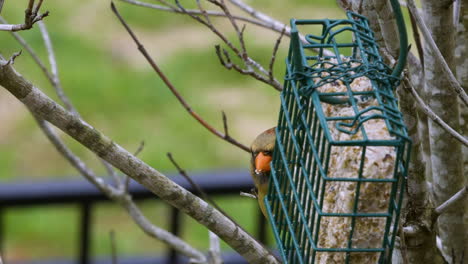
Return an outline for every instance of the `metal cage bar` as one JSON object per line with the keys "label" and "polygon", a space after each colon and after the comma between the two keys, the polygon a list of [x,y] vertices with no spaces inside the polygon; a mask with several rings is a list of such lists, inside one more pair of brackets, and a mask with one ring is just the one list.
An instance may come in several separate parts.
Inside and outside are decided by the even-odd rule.
{"label": "metal cage bar", "polygon": [[[392,69],[384,64],[367,19],[357,14],[348,12],[348,19],[329,20],[291,20],[291,41],[286,66],[285,85],[280,97],[280,111],[276,133],[277,137],[273,159],[269,193],[265,198],[266,207],[281,256],[285,263],[312,263],[326,254],[334,254],[345,263],[357,263],[353,259],[361,256],[378,257],[378,263],[389,263],[395,239],[411,145],[396,99],[393,92],[399,81],[392,73]],[[393,155],[385,177],[370,177],[368,155],[383,149]],[[356,172],[350,177],[339,176],[332,164],[339,158],[340,149],[355,151]],[[342,221],[346,227],[341,231],[346,235],[345,243],[337,247],[325,246],[324,237],[330,233],[329,221]],[[349,210],[337,209],[329,201],[329,192],[344,186],[353,190],[347,199]],[[365,224],[375,222],[379,229],[379,236],[375,239],[378,243],[371,247],[361,245],[359,239]],[[364,209],[369,196],[369,190],[380,188],[387,197],[378,203],[380,207],[372,210]],[[369,127],[372,122],[382,122],[389,136],[376,139]],[[305,34],[306,44],[299,42],[298,26],[305,28],[311,26],[319,27],[321,34]],[[331,105],[345,109],[347,114],[326,116]],[[354,89],[356,80],[368,80],[370,88],[362,91]],[[321,88],[327,86],[339,85],[344,91],[326,91]],[[342,57],[341,49],[351,49],[350,57]],[[317,56],[306,55],[311,48],[318,49]],[[332,51],[335,56],[323,56],[325,48]],[[342,36],[352,33],[352,39],[347,39]],[[365,105],[371,100],[374,105]]]}

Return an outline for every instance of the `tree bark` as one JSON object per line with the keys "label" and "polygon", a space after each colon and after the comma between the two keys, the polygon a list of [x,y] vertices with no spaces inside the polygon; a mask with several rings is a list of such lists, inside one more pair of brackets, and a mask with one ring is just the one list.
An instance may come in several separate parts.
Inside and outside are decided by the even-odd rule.
{"label": "tree bark", "polygon": [[[428,194],[425,170],[426,166],[422,151],[423,145],[418,131],[420,116],[425,114],[419,110],[410,94],[404,88],[399,90],[400,107],[411,138],[413,142],[408,174],[406,199],[404,203],[400,221],[402,230],[399,231],[400,239],[400,246],[401,254],[405,261],[399,262],[414,264],[423,263],[440,264],[444,262],[436,246],[436,236],[433,230],[432,208],[434,207]],[[420,69],[411,69],[410,67],[409,72],[412,80],[420,81],[412,84],[418,88],[424,85],[420,78]]]}
{"label": "tree bark", "polygon": [[[457,27],[456,43],[455,54],[456,74],[457,78],[464,90],[468,92],[468,2],[460,0],[461,4],[458,21],[454,21],[458,24]],[[460,109],[460,121],[461,129],[460,131],[462,135],[468,135],[468,108],[461,102],[459,103]],[[463,173],[465,176],[465,185],[468,184],[467,173],[468,175],[468,147],[462,145],[462,153],[464,158],[463,163]],[[464,215],[464,222],[465,230],[468,230],[468,202],[465,202]],[[465,237],[464,260],[462,263],[468,263],[468,239]]]}
{"label": "tree bark", "polygon": [[[433,191],[436,206],[444,202],[464,186],[464,180],[462,166],[462,156],[461,145],[443,129],[429,119],[428,125],[431,156],[432,176]],[[429,48],[425,47],[424,57],[426,65],[425,73],[426,91],[429,106],[455,130],[459,131],[460,127],[459,119],[460,115],[457,100],[457,94],[448,88],[450,84],[446,76],[441,76],[442,68],[440,64],[435,63],[432,52]],[[433,38],[449,66],[454,67],[455,32],[453,24],[453,0],[427,0],[422,2],[425,22],[431,32]],[[463,206],[455,206],[438,218],[437,226],[442,243],[442,252],[447,260],[452,263],[461,261],[465,243],[465,232],[459,232],[465,230],[463,220]]]}

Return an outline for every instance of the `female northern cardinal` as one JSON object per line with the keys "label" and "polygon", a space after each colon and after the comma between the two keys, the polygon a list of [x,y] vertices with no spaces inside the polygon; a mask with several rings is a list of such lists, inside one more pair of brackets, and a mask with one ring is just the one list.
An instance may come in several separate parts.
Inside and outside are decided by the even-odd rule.
{"label": "female northern cardinal", "polygon": [[276,137],[275,132],[275,127],[269,129],[258,135],[251,145],[251,159],[250,170],[255,186],[257,190],[257,197],[260,208],[264,216],[267,217],[266,209],[264,202],[264,198],[268,191],[269,180],[271,171],[270,164],[275,144]]}

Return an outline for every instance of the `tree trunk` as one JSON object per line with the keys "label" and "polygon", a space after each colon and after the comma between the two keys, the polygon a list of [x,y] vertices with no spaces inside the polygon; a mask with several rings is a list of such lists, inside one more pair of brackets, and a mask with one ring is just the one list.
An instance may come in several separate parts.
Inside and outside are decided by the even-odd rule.
{"label": "tree trunk", "polygon": [[[458,24],[457,29],[455,54],[456,72],[457,78],[464,90],[468,92],[468,1],[461,1],[461,6],[459,14],[459,19],[455,22]],[[468,135],[468,108],[460,102],[460,109],[461,119],[460,117],[461,131],[461,135]],[[467,175],[468,171],[468,147],[462,145],[462,153],[464,158],[463,165],[463,175]],[[465,202],[464,215],[464,223],[465,227],[464,230],[468,230],[468,202]],[[468,263],[468,241],[465,239],[464,260],[462,263]],[[465,176],[465,185],[468,184],[467,176]]]}
{"label": "tree trunk", "polygon": [[[413,143],[408,174],[407,191],[402,213],[400,218],[401,223],[400,227],[404,229],[399,231],[400,241],[400,245],[401,256],[406,259],[397,263],[405,263],[414,264],[423,263],[440,264],[444,262],[436,246],[436,235],[433,231],[432,218],[432,211],[433,205],[428,194],[426,176],[426,166],[423,150],[423,143],[419,131],[419,123],[421,123],[421,118],[426,116],[415,104],[414,99],[404,88],[399,90],[400,107],[411,138]],[[413,82],[412,85],[419,91],[423,85],[423,81],[421,78],[421,68],[415,69],[409,66],[409,73]]]}
{"label": "tree trunk", "polygon": [[[429,119],[428,125],[429,129],[429,138],[431,158],[433,191],[436,205],[440,205],[464,186],[464,180],[462,166],[462,153],[460,144],[443,129]],[[453,128],[459,132],[460,127],[459,118],[459,107],[457,103],[457,95],[453,90],[449,89],[450,85],[448,79],[441,74],[442,66],[435,62],[433,53],[427,46],[424,53],[425,65],[425,78],[426,84],[425,88],[429,105],[435,112]],[[453,0],[427,0],[422,2],[423,6],[424,19],[435,41],[448,64],[454,68],[455,28],[453,24]],[[437,225],[442,244],[442,252],[450,263],[460,263],[465,243],[465,232],[459,232],[464,229],[463,218],[463,208],[454,205],[450,210],[440,216],[438,220]]]}

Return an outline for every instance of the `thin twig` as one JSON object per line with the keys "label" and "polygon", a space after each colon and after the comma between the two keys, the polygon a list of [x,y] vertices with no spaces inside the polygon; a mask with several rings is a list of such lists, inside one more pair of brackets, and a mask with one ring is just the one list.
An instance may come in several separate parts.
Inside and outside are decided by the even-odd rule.
{"label": "thin twig", "polygon": [[[145,225],[146,230],[149,235],[165,242],[172,247],[178,250],[185,255],[203,261],[204,257],[202,254],[183,241],[168,232],[153,225],[143,216],[139,210],[133,203],[130,196],[125,192],[114,188],[110,185],[106,184],[104,180],[96,175],[84,162],[71,152],[58,136],[47,122],[34,116],[36,119],[39,125],[51,142],[56,148],[70,163],[74,167],[89,181],[93,184],[111,199],[122,202],[130,215],[134,218],[137,224],[141,227]],[[13,36],[23,45],[43,71],[51,83],[53,84],[53,76],[48,70],[30,46],[20,37],[16,33],[12,32]],[[139,221],[145,222],[143,223],[137,221]],[[136,214],[136,216],[131,214]]]}
{"label": "thin twig", "polygon": [[[281,92],[283,88],[281,84],[275,79],[271,81],[270,82],[269,73],[263,69],[262,71],[264,71],[267,77],[261,75],[251,69],[244,69],[238,65],[232,62],[228,51],[224,49],[222,49],[222,54],[221,52],[221,48],[219,45],[215,45],[215,52],[219,59],[221,64],[227,69],[233,69],[242,74],[251,76],[252,77],[260,81],[270,85],[275,89]],[[254,62],[250,62],[250,64],[254,65],[255,63]]]}
{"label": "thin twig", "polygon": [[224,111],[222,111],[222,118],[223,122],[224,132],[226,136],[229,136],[228,127],[227,117]]}
{"label": "thin twig", "polygon": [[413,12],[409,12],[410,20],[413,31],[413,36],[415,41],[418,54],[421,66],[424,70],[424,52],[423,48],[422,43],[417,25],[414,17],[412,13]]}
{"label": "thin twig", "polygon": [[29,0],[28,6],[25,13],[26,13],[26,17],[30,12],[32,12],[33,7],[34,5],[34,1],[36,0]]}
{"label": "thin twig", "polygon": [[467,139],[461,135],[441,119],[438,115],[434,113],[430,107],[426,105],[417,92],[411,83],[408,77],[405,77],[404,80],[410,92],[416,100],[418,103],[420,107],[426,115],[436,123],[443,128],[450,134],[460,142],[466,146],[468,146],[468,139]]}
{"label": "thin twig", "polygon": [[[134,151],[134,156],[137,157],[143,150],[145,145],[145,141],[141,141],[139,146],[135,152]],[[127,175],[125,175],[125,179],[124,192],[127,193],[128,193],[130,182],[130,177]]]}
{"label": "thin twig", "polygon": [[223,260],[221,256],[220,241],[219,237],[217,235],[210,231],[208,231],[209,235],[209,242],[210,240],[209,247],[209,264],[223,264]]}
{"label": "thin twig", "polygon": [[121,188],[123,183],[120,177],[114,169],[112,165],[107,162],[103,159],[99,158],[99,159],[101,163],[105,168],[108,176],[109,176],[113,179],[115,183],[118,188]]}
{"label": "thin twig", "polygon": [[142,140],[139,145],[139,146],[135,152],[134,151],[134,156],[138,156],[143,150],[145,146],[145,141]]}
{"label": "thin twig", "polygon": [[219,207],[215,201],[211,199],[211,198],[197,183],[193,181],[189,175],[183,170],[175,160],[170,152],[169,153],[168,151],[167,156],[171,162],[176,168],[179,174],[185,178],[196,191],[203,199],[211,204],[217,209],[225,214],[223,210]]}
{"label": "thin twig", "polygon": [[39,126],[60,154],[67,159],[74,168],[89,181],[95,185],[102,192],[110,196],[115,196],[118,192],[115,188],[105,183],[103,179],[95,175],[93,171],[89,168],[86,165],[82,160],[75,155],[73,153],[62,141],[56,133],[54,132],[52,127],[45,121],[39,118],[33,114]]}
{"label": "thin twig", "polygon": [[4,66],[13,65],[15,61],[16,58],[22,54],[22,51],[18,51],[20,52],[15,52],[4,64],[0,64],[0,66]]}
{"label": "thin twig", "polygon": [[[31,47],[19,34],[15,32],[11,32],[12,36],[19,42],[21,46],[23,46],[33,59],[45,75],[51,84],[53,84],[54,83],[52,74],[47,68],[40,58],[39,57]],[[7,23],[7,22],[4,18],[0,16],[0,22],[3,23]]]}
{"label": "thin twig", "polygon": [[[244,69],[236,64],[232,63],[226,64],[222,64],[228,69],[234,69],[240,73],[246,75],[250,76],[271,86],[280,92],[282,89],[282,85],[275,79],[271,81],[268,75],[268,71],[264,69],[261,65],[250,57],[248,55],[244,50],[245,48],[245,44],[243,44],[243,29],[239,30],[236,24],[233,20],[231,14],[226,6],[221,3],[214,1],[209,1],[215,3],[226,12],[226,16],[230,18],[231,24],[232,22],[236,26],[240,43],[241,43],[241,48],[240,50],[236,47],[229,41],[227,37],[222,34],[209,20],[204,20],[197,16],[189,13],[185,13],[198,22],[206,26],[226,44],[236,55],[239,58],[245,63],[247,69]],[[176,3],[180,9],[185,12],[186,10],[180,3],[178,0],[176,0]],[[259,72],[254,71],[253,67],[257,69]]]}
{"label": "thin twig", "polygon": [[204,258],[203,254],[190,246],[179,238],[164,230],[151,224],[144,216],[139,209],[133,202],[130,196],[126,193],[118,190],[106,183],[103,179],[96,176],[93,171],[86,166],[80,159],[71,152],[55,133],[47,122],[34,116],[39,125],[49,139],[59,152],[87,179],[111,199],[120,203],[134,220],[136,224],[140,226],[147,234],[166,243],[185,255],[191,257],[198,259],[202,259]]}
{"label": "thin twig", "polygon": [[43,2],[43,0],[39,0],[39,2],[34,9],[34,10],[32,14],[35,16],[38,14]]}
{"label": "thin twig", "polygon": [[221,2],[216,1],[212,1],[208,0],[212,3],[218,6],[226,15],[234,29],[237,35],[237,37],[241,46],[241,58],[246,59],[248,56],[244,39],[244,35],[245,25],[240,30],[235,20],[227,7],[224,2],[224,0],[219,1]]}
{"label": "thin twig", "polygon": [[256,200],[259,198],[255,195],[251,193],[242,192],[241,190],[240,195],[241,196],[242,196],[255,199]]}
{"label": "thin twig", "polygon": [[[4,1],[5,0],[0,0],[0,15],[3,7]],[[1,261],[1,258],[0,260]],[[0,263],[1,264],[1,262]]]}
{"label": "thin twig", "polygon": [[436,62],[441,63],[443,72],[447,77],[451,87],[459,96],[467,107],[468,105],[468,96],[452,72],[444,58],[437,46],[437,45],[432,37],[430,32],[419,13],[417,10],[413,0],[407,0],[407,3],[409,10],[412,14],[421,32],[425,39],[427,44],[433,52]]}
{"label": "thin twig", "polygon": [[[212,24],[211,20],[208,14],[208,11],[202,7],[200,0],[196,0],[197,6],[199,10],[199,12],[201,12],[202,13],[204,17],[207,22],[207,23]],[[220,13],[223,14],[225,13]]]}
{"label": "thin twig", "polygon": [[[41,33],[48,55],[49,61],[51,68],[51,73],[42,61],[34,51],[27,43],[27,42],[16,33],[15,32],[11,32],[15,39],[29,52],[33,59],[36,63],[41,69],[48,79],[51,84],[54,88],[59,98],[65,106],[66,109],[78,117],[80,116],[78,111],[73,106],[71,102],[65,94],[60,82],[58,75],[58,69],[51,41],[47,30],[43,21],[38,22]],[[112,176],[119,186],[121,185],[120,179],[113,169],[108,163],[101,159],[100,159],[107,171]],[[4,21],[2,17],[0,20]]]}
{"label": "thin twig", "polygon": [[[285,24],[263,13],[248,5],[241,0],[228,0],[233,4],[239,8],[253,17],[269,25],[269,29],[270,29],[279,33],[286,27],[285,35],[291,37],[291,28]],[[334,53],[330,51],[325,49],[323,50],[324,56],[334,56]],[[301,42],[307,44],[308,42],[303,35],[299,35]],[[317,52],[319,49],[312,49]]]}
{"label": "thin twig", "polygon": [[[226,18],[226,14],[222,12],[211,10],[206,10],[186,9],[183,11],[175,6],[175,8],[171,7],[164,6],[152,4],[135,0],[119,0],[133,5],[149,8],[163,11],[172,12],[178,14],[184,14],[189,13],[195,15],[200,15],[218,17],[222,17]],[[252,24],[261,27],[268,29],[272,29],[270,25],[257,20],[245,17],[233,15],[234,19]]]}
{"label": "thin twig", "polygon": [[250,152],[250,149],[246,146],[229,136],[225,135],[214,128],[192,109],[180,94],[173,84],[169,80],[165,74],[161,71],[159,67],[154,61],[140,42],[134,33],[118,12],[112,1],[111,3],[111,7],[114,13],[125,28],[137,46],[139,50],[158,75],[190,115],[198,121],[198,122],[212,133],[218,137],[242,149],[247,152]]}
{"label": "thin twig", "polygon": [[[55,55],[50,37],[44,22],[42,20],[38,23],[41,33],[48,55],[51,71],[51,76],[50,81],[55,90],[58,97],[62,102],[67,110],[78,117],[80,117],[79,113],[66,95],[61,84],[60,79],[58,76],[58,69],[56,60]],[[122,186],[122,181],[112,166],[104,160],[99,158],[100,161],[103,165],[107,171],[108,175],[112,177],[118,186]],[[40,7],[41,2],[37,5]],[[42,62],[39,63],[42,65]],[[38,7],[35,8],[38,9]]]}
{"label": "thin twig", "polygon": [[196,249],[192,247],[184,241],[178,237],[167,231],[152,224],[143,214],[128,195],[121,197],[120,202],[123,207],[127,210],[129,214],[137,225],[148,235],[165,243],[169,245],[179,252],[189,257],[193,260],[193,263],[206,263],[206,258],[203,253]]}
{"label": "thin twig", "polygon": [[436,208],[435,208],[434,212],[437,217],[445,212],[452,206],[462,199],[466,198],[466,197],[468,193],[468,185],[464,187],[443,203]]}
{"label": "thin twig", "polygon": [[59,98],[62,102],[67,110],[79,117],[79,113],[65,94],[58,76],[58,69],[54,51],[52,45],[49,34],[46,27],[44,22],[41,20],[38,24],[41,32],[48,55],[51,71],[52,78],[51,79],[52,84]]}
{"label": "thin twig", "polygon": [[[47,10],[44,14],[39,14],[39,10],[42,4],[43,0],[39,0],[39,2],[34,8],[34,0],[30,0],[27,8],[25,11],[25,16],[24,23],[20,24],[0,24],[0,31],[11,31],[11,32],[24,30],[31,29],[35,23],[36,23],[42,20],[50,14]],[[3,1],[1,1],[0,4],[0,12],[3,5]]]}
{"label": "thin twig", "polygon": [[279,46],[283,37],[285,33],[286,28],[284,27],[280,35],[276,41],[274,47],[270,61],[269,65],[269,69],[268,73],[269,73],[270,80],[273,80],[274,78],[273,74],[275,59],[276,61],[276,56],[279,49]]}

